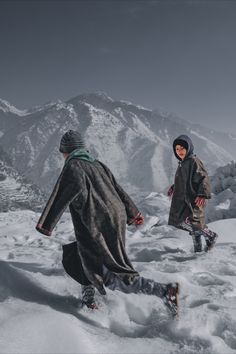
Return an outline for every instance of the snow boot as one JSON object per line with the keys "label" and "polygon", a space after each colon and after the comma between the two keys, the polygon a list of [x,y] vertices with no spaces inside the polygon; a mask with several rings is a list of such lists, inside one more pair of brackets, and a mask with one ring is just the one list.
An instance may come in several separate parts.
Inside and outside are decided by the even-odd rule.
{"label": "snow boot", "polygon": [[218,234],[217,234],[209,229],[207,228],[206,227],[203,231],[203,236],[205,237],[206,245],[205,250],[206,252],[209,251],[215,246],[217,238],[218,238]]}
{"label": "snow boot", "polygon": [[82,305],[86,305],[88,308],[93,309],[98,309],[98,307],[95,301],[94,297],[95,293],[95,289],[93,285],[88,285],[86,286],[82,286]]}
{"label": "snow boot", "polygon": [[196,253],[198,252],[202,252],[202,244],[201,237],[202,233],[199,229],[199,231],[194,231],[196,232],[191,233],[193,241],[194,248],[194,252]]}
{"label": "snow boot", "polygon": [[178,299],[179,293],[179,283],[170,283],[166,285],[166,291],[163,297],[162,298],[163,301],[171,313],[173,317],[178,317],[178,313],[179,303]]}

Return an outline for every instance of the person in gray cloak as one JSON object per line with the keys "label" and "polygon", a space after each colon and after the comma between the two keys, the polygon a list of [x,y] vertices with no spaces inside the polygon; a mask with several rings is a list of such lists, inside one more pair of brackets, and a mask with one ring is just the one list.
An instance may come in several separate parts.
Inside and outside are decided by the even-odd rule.
{"label": "person in gray cloak", "polygon": [[181,135],[173,141],[173,150],[176,157],[179,161],[178,167],[175,176],[174,184],[168,189],[168,194],[172,199],[169,216],[168,224],[187,231],[192,236],[194,247],[194,252],[202,252],[202,247],[201,236],[204,237],[206,244],[205,251],[212,249],[216,242],[218,235],[209,229],[205,223],[205,212],[206,200],[211,198],[211,188],[209,178],[206,170],[201,160],[193,153],[194,147],[191,139],[185,135]]}
{"label": "person in gray cloak", "polygon": [[116,181],[113,175],[106,165],[92,157],[86,149],[85,144],[79,132],[70,130],[62,136],[59,150],[64,155],[65,164],[48,201],[36,226],[37,231],[45,235],[50,236],[61,216],[68,206],[71,214],[77,241],[63,246],[63,265],[67,273],[74,279],[82,285],[82,303],[90,308],[97,308],[94,298],[96,287],[102,296],[106,294],[104,286],[112,290],[119,290],[126,293],[143,293],[160,297],[173,314],[177,315],[179,283],[163,284],[141,277],[133,267],[127,255],[125,248],[125,242],[126,224],[142,225],[144,218],[132,200]]}

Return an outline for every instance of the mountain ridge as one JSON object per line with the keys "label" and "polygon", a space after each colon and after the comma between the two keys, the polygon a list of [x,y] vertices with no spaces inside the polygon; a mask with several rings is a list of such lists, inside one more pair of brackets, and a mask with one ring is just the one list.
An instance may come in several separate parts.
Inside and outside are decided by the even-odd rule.
{"label": "mountain ridge", "polygon": [[236,136],[215,131],[197,124],[190,123],[171,114],[155,111],[124,101],[114,100],[103,92],[78,95],[64,102],[59,100],[31,110],[27,110],[27,114],[22,116],[12,113],[0,111],[0,143],[12,158],[14,168],[41,188],[48,192],[52,187],[63,165],[63,159],[58,150],[60,139],[64,132],[70,129],[79,130],[83,135],[88,148],[93,155],[108,165],[118,180],[131,191],[139,190],[156,191],[164,190],[172,182],[177,163],[172,151],[172,140],[180,134],[188,134],[194,142],[196,154],[204,161],[209,172],[213,173],[216,168],[226,164],[235,158],[232,153],[236,148]]}

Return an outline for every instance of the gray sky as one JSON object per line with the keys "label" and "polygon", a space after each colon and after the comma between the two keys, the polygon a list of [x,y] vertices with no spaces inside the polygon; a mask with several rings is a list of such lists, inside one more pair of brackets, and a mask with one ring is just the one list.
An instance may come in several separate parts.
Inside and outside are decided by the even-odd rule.
{"label": "gray sky", "polygon": [[219,0],[179,1],[142,1],[114,0],[100,1],[40,0],[22,1],[0,0],[0,96],[19,108],[28,108],[56,99],[66,100],[85,92],[103,91],[115,99],[123,99],[153,109],[158,108],[165,111],[172,112],[189,121],[206,125],[219,130],[236,132],[236,1]]}

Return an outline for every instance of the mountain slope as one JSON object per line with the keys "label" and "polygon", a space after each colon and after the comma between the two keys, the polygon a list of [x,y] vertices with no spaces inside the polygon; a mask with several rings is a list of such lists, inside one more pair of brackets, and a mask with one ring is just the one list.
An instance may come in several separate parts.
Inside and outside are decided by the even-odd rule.
{"label": "mountain slope", "polygon": [[6,153],[5,153],[0,146],[0,210],[5,212],[9,210],[26,209],[39,210],[44,202],[44,197],[42,193],[37,186],[33,185],[19,174],[10,164],[12,164]]}

